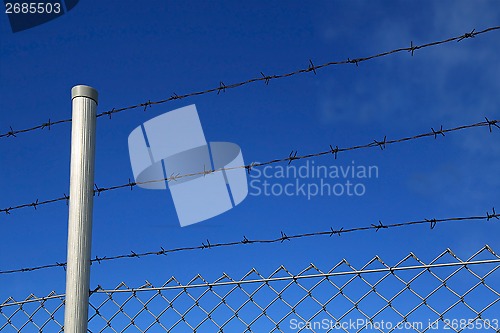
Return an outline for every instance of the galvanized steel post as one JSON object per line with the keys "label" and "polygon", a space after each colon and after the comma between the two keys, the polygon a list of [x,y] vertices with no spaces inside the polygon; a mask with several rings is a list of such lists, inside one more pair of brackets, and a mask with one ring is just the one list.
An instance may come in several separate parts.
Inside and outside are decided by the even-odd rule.
{"label": "galvanized steel post", "polygon": [[90,264],[91,248],[94,187],[96,112],[98,97],[97,91],[91,87],[83,85],[79,85],[72,88],[72,124],[71,147],[70,186],[67,256],[66,291],[64,329],[64,333],[87,333],[88,317],[90,274]]}

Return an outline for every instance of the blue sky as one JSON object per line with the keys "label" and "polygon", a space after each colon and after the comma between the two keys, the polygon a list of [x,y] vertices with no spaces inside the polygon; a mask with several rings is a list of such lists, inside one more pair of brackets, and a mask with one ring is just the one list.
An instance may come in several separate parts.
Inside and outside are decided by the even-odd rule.
{"label": "blue sky", "polygon": [[[71,117],[70,87],[79,84],[90,84],[100,92],[98,112],[218,86],[220,81],[228,84],[259,76],[261,72],[272,76],[308,66],[310,58],[315,64],[360,57],[415,44],[420,44],[498,25],[500,17],[496,1],[430,1],[410,2],[364,1],[274,2],[236,2],[108,1],[82,1],[72,11],[51,22],[23,32],[11,33],[6,15],[0,15],[0,81],[0,132],[34,126],[47,121]],[[240,145],[246,163],[284,157],[294,150],[302,154],[327,150],[329,145],[348,146],[418,134],[442,125],[446,128],[500,117],[498,94],[500,90],[499,32],[493,32],[471,39],[416,51],[415,55],[397,54],[355,65],[335,66],[312,73],[248,86],[153,106],[144,111],[140,108],[97,120],[96,184],[103,187],[126,183],[133,178],[126,141],[131,131],[150,118],[190,104],[196,104],[207,141],[230,141]],[[290,234],[370,225],[381,220],[386,224],[428,218],[480,215],[495,206],[499,209],[500,132],[481,128],[389,146],[386,150],[368,149],[314,159],[315,165],[377,165],[379,177],[361,180],[366,188],[364,196],[319,196],[308,200],[302,196],[249,196],[242,204],[224,214],[191,227],[180,228],[169,191],[113,190],[95,198],[92,256],[106,256],[201,244],[208,239],[213,243],[251,238],[276,238],[283,231]],[[359,267],[376,255],[393,264],[411,251],[429,261],[448,247],[466,258],[487,243],[498,251],[498,223],[462,222],[438,225],[433,231],[423,226],[296,240],[281,244],[244,246],[172,254],[168,256],[116,261],[92,266],[91,286],[115,287],[121,281],[137,287],[147,280],[161,284],[173,275],[186,282],[198,273],[212,281],[224,272],[238,278],[253,267],[268,275],[281,264],[297,273],[311,262],[326,270],[344,258]],[[0,208],[61,196],[69,190],[70,125],[64,124],[0,140]],[[63,262],[66,258],[67,206],[61,202],[0,216],[0,270]],[[32,293],[42,297],[52,291],[64,292],[65,272],[57,268],[34,272],[0,276],[0,302],[12,295],[18,300]],[[293,161],[297,168],[306,161]]]}

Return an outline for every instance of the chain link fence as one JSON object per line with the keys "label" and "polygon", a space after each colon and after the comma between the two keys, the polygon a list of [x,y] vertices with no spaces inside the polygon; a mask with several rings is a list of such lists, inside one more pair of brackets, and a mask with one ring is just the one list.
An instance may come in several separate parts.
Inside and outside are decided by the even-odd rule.
{"label": "chain link fence", "polygon": [[[427,264],[412,253],[391,266],[377,256],[360,268],[356,268],[344,259],[327,271],[323,271],[312,264],[295,275],[282,266],[266,277],[253,268],[239,280],[225,274],[213,282],[206,281],[200,274],[184,285],[173,277],[161,286],[155,286],[148,282],[135,289],[122,283],[113,289],[95,288],[90,297],[89,332],[257,332],[392,332],[396,331],[433,332],[500,332],[500,277],[498,273],[500,258],[488,245],[464,261],[448,249]],[[7,333],[16,332],[63,332],[64,295],[53,293],[41,298],[32,295],[21,301],[10,298],[0,304],[0,331]]]}

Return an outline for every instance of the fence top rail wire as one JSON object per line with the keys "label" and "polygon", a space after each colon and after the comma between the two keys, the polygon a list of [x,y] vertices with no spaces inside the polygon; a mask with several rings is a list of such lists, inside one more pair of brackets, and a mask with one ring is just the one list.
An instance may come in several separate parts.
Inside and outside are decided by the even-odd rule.
{"label": "fence top rail wire", "polygon": [[450,263],[432,264],[417,265],[397,267],[389,267],[374,269],[356,270],[322,273],[303,275],[292,275],[288,276],[234,281],[228,281],[222,282],[190,284],[186,285],[162,286],[161,287],[147,286],[136,288],[118,289],[104,289],[100,287],[90,292],[95,293],[125,293],[171,290],[183,289],[200,288],[235,285],[272,282],[277,281],[285,281],[315,278],[322,278],[340,276],[376,273],[390,273],[398,271],[424,269],[440,268],[447,267],[466,266],[490,264],[500,264],[500,259],[491,259],[487,260],[482,260]]}
{"label": "fence top rail wire", "polygon": [[[432,128],[430,132],[423,133],[412,136],[389,140],[384,136],[383,140],[378,141],[374,140],[367,144],[341,148],[338,146],[329,145],[329,149],[318,152],[302,155],[298,155],[297,150],[292,150],[288,156],[264,162],[253,162],[246,165],[208,170],[204,166],[203,171],[186,174],[173,174],[168,177],[160,179],[141,182],[133,182],[129,179],[127,183],[108,187],[100,187],[95,183],[94,195],[100,196],[103,192],[127,188],[133,189],[135,187],[142,184],[177,181],[178,179],[206,175],[217,172],[226,171],[237,169],[246,169],[249,174],[253,168],[279,163],[286,163],[290,164],[294,161],[329,155],[333,155],[336,160],[339,153],[356,150],[378,147],[383,151],[387,145],[411,141],[427,137],[434,137],[435,140],[439,136],[445,137],[445,133],[447,133],[479,127],[488,127],[490,132],[492,132],[492,127],[500,128],[499,124],[500,120],[489,120],[486,116],[484,121],[461,126],[445,129],[441,125],[439,131]],[[33,202],[10,206],[0,209],[0,213],[4,213],[8,215],[15,210],[33,207],[36,211],[39,206],[64,201],[69,202],[69,195],[63,194],[63,196],[56,198],[40,201],[38,198]]]}
{"label": "fence top rail wire", "polygon": [[[113,289],[104,289],[99,285],[93,290],[89,290],[89,294],[102,293],[108,294],[119,293],[132,293],[153,291],[182,290],[197,288],[213,288],[223,286],[238,286],[246,284],[275,282],[280,281],[294,281],[303,279],[322,278],[379,273],[388,273],[393,274],[394,272],[412,270],[426,270],[435,268],[456,267],[464,267],[477,265],[500,264],[500,257],[488,244],[483,247],[466,260],[461,260],[452,250],[448,248],[429,263],[427,264],[421,261],[414,253],[410,253],[396,264],[391,266],[387,265],[380,257],[376,256],[372,259],[360,269],[351,266],[347,260],[343,259],[327,272],[323,272],[312,263],[306,268],[297,274],[293,274],[284,267],[280,267],[267,277],[262,276],[254,267],[240,279],[235,280],[225,273],[213,282],[206,281],[202,276],[198,275],[186,284],[182,284],[174,277],[169,278],[162,286],[156,287],[148,281],[142,286],[135,288],[130,288],[123,282]],[[44,297],[37,297],[31,293],[25,300],[17,301],[11,297],[0,304],[0,308],[12,306],[18,306],[29,303],[38,302],[43,302],[53,299],[64,299],[66,294],[57,294],[53,291],[48,295]],[[494,259],[473,260],[480,254],[485,251],[493,255]],[[450,255],[457,261],[440,263],[437,261],[446,255]],[[378,268],[366,268],[371,264],[375,262],[381,263],[384,267]],[[411,259],[417,260],[418,264],[409,265],[405,263]],[[253,275],[257,275],[259,278],[248,278]],[[283,272],[286,276],[275,276]],[[337,270],[341,266],[346,267],[342,270]],[[311,271],[316,273],[309,273]]]}
{"label": "fence top rail wire", "polygon": [[[227,89],[231,89],[257,82],[264,82],[267,86],[271,80],[291,77],[297,75],[311,72],[316,75],[318,70],[335,65],[355,64],[357,67],[359,63],[401,52],[409,52],[413,56],[416,51],[425,48],[441,45],[455,41],[459,42],[465,39],[477,37],[476,36],[500,29],[500,26],[493,26],[480,31],[473,30],[460,35],[442,40],[419,45],[414,45],[412,41],[409,47],[403,47],[365,57],[352,58],[346,58],[348,60],[332,61],[317,65],[314,65],[313,61],[309,59],[308,66],[297,70],[281,74],[267,75],[260,71],[260,76],[243,81],[227,85],[220,81],[219,85],[213,88],[193,92],[179,95],[174,93],[169,97],[161,100],[155,101],[148,100],[148,101],[134,105],[114,109],[97,114],[97,119],[107,115],[111,119],[113,115],[128,110],[140,108],[146,111],[148,107],[168,102],[211,93],[215,93],[219,94]],[[28,128],[16,130],[10,126],[8,131],[0,134],[0,138],[15,137],[19,134],[34,131],[40,129],[51,129],[52,126],[71,122],[71,119],[66,119],[53,121],[49,118],[47,122]]]}
{"label": "fence top rail wire", "polygon": [[[208,239],[200,245],[166,249],[160,246],[160,250],[139,253],[132,251],[126,254],[111,256],[96,257],[91,260],[91,264],[96,263],[100,264],[108,261],[122,259],[140,258],[150,256],[166,255],[172,253],[206,249],[228,247],[253,244],[261,244],[282,243],[296,239],[324,236],[331,237],[335,235],[340,236],[343,234],[364,231],[373,230],[377,232],[383,229],[388,229],[428,224],[431,230],[435,228],[438,223],[468,221],[489,221],[495,219],[499,220],[500,214],[497,214],[493,206],[492,213],[486,212],[485,215],[462,217],[453,217],[437,219],[435,218],[389,224],[385,224],[379,221],[366,226],[350,228],[341,227],[336,229],[332,227],[327,230],[305,233],[289,235],[282,231],[279,237],[266,239],[250,239],[244,236],[242,240],[228,242],[212,243]],[[38,266],[7,270],[0,271],[0,275],[18,273],[29,272],[58,267],[66,268],[66,262],[55,262],[57,263]]]}

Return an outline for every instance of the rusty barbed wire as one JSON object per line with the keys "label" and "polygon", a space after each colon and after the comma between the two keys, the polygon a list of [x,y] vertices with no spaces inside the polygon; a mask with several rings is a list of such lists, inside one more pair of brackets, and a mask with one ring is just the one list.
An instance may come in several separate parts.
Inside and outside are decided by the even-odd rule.
{"label": "rusty barbed wire", "polygon": [[[267,86],[271,80],[291,77],[297,75],[311,72],[316,75],[318,70],[328,67],[338,65],[354,64],[358,67],[359,63],[401,52],[410,52],[413,57],[415,51],[421,49],[441,45],[455,41],[459,42],[465,39],[477,37],[476,36],[500,29],[500,26],[493,26],[480,31],[473,30],[457,36],[442,40],[419,45],[414,45],[412,40],[409,47],[399,48],[369,56],[337,61],[332,61],[318,65],[314,65],[313,61],[309,58],[307,67],[283,74],[267,75],[261,71],[260,76],[243,81],[226,85],[222,80],[217,87],[212,88],[179,95],[174,92],[170,97],[160,100],[154,101],[148,100],[145,102],[129,106],[119,108],[115,108],[97,114],[97,118],[107,116],[111,119],[113,115],[128,110],[141,108],[145,111],[153,105],[157,105],[169,102],[175,100],[185,99],[191,97],[213,93],[219,94],[227,90],[247,85],[258,82],[264,82]],[[48,121],[36,126],[19,130],[15,130],[9,125],[9,131],[0,134],[0,138],[7,137],[14,137],[18,134],[24,133],[46,128],[50,130],[52,126],[64,123],[70,123],[71,119],[52,121],[49,117]]]}
{"label": "rusty barbed wire", "polygon": [[[254,162],[246,165],[210,170],[203,169],[203,171],[186,174],[173,174],[166,178],[141,182],[133,182],[129,179],[127,183],[108,187],[100,187],[95,183],[94,195],[100,196],[103,192],[126,188],[132,189],[136,186],[143,184],[147,184],[161,182],[168,182],[175,181],[181,178],[194,177],[219,172],[245,168],[249,174],[253,168],[278,163],[285,163],[289,164],[296,160],[308,159],[325,155],[333,155],[336,160],[338,153],[369,148],[378,147],[384,150],[387,145],[420,139],[420,138],[433,137],[436,139],[438,134],[443,136],[447,133],[467,129],[479,127],[487,127],[491,133],[493,127],[500,129],[499,124],[500,120],[490,120],[485,117],[485,121],[475,123],[446,129],[445,130],[441,124],[439,132],[431,128],[431,132],[427,132],[412,136],[398,139],[388,140],[386,135],[382,141],[374,140],[367,144],[354,146],[343,148],[336,146],[329,145],[329,149],[315,153],[303,155],[298,155],[297,151],[293,150],[287,157],[272,160],[265,162]],[[8,215],[14,210],[32,207],[36,210],[38,206],[58,202],[64,201],[68,202],[69,196],[65,194],[61,197],[42,201],[38,199],[32,202],[8,207],[0,209],[0,213],[4,213]]]}
{"label": "rusty barbed wire", "polygon": [[[215,243],[211,242],[207,239],[199,245],[167,249],[160,247],[161,250],[138,253],[130,250],[130,253],[113,256],[96,257],[91,260],[91,264],[96,263],[100,264],[103,262],[121,259],[139,258],[143,257],[165,255],[172,253],[227,247],[252,244],[261,244],[282,243],[296,239],[324,236],[340,236],[347,233],[374,230],[377,232],[382,229],[388,229],[406,227],[414,225],[428,225],[432,231],[438,223],[469,221],[489,221],[495,219],[499,220],[500,214],[497,214],[493,206],[491,214],[488,210],[485,215],[481,215],[462,217],[453,217],[437,219],[436,218],[411,221],[388,224],[384,224],[379,219],[377,223],[373,223],[369,225],[360,227],[348,228],[341,227],[337,229],[331,227],[327,230],[298,234],[288,235],[283,231],[280,232],[280,236],[276,238],[262,239],[250,239],[245,236],[241,240],[228,242]],[[55,262],[57,263],[38,266],[7,270],[0,271],[0,275],[16,273],[29,272],[45,269],[59,267],[66,269],[66,262]]]}

